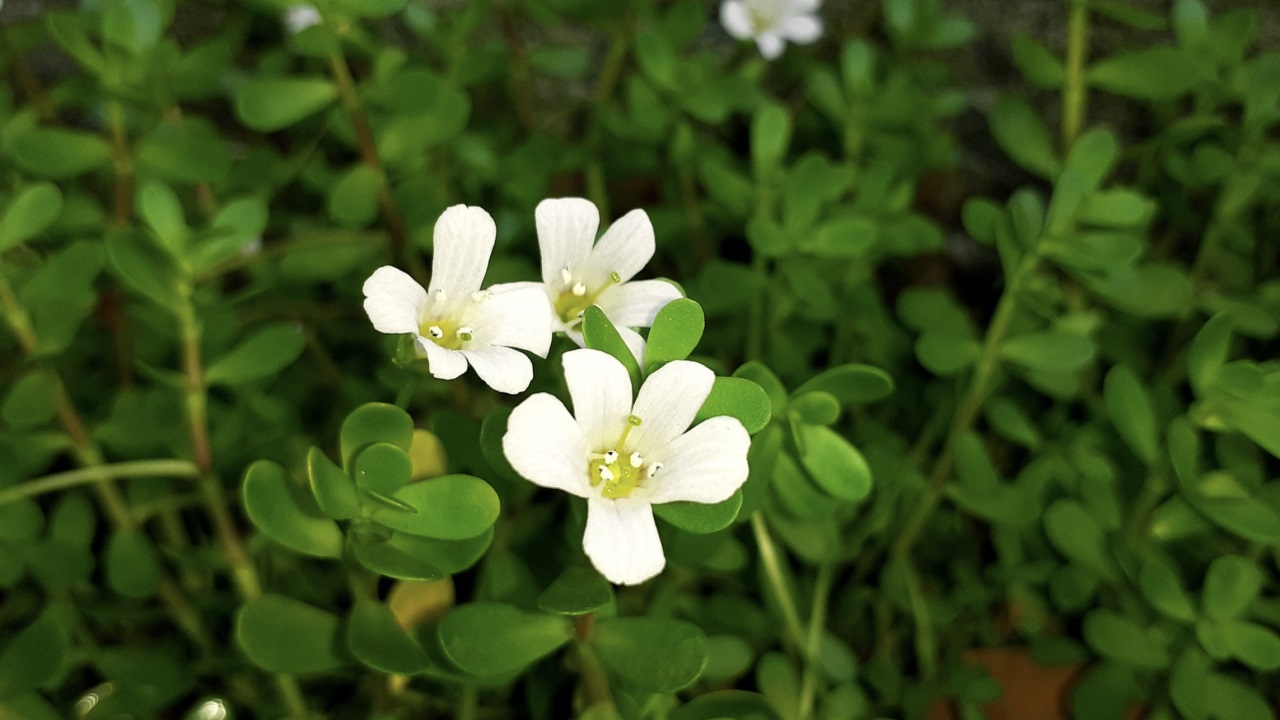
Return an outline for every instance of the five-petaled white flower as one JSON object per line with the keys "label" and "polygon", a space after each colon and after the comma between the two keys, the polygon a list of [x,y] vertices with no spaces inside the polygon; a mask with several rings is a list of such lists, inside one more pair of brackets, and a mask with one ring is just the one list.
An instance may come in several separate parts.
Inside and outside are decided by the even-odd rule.
{"label": "five-petaled white flower", "polygon": [[514,347],[545,357],[550,347],[552,327],[546,302],[537,288],[524,287],[528,283],[507,283],[480,290],[497,232],[492,218],[481,208],[460,205],[448,208],[435,223],[431,281],[426,291],[407,274],[391,266],[379,267],[363,285],[364,307],[377,331],[390,334],[411,333],[426,356],[431,374],[440,379],[453,379],[463,374],[469,363],[484,382],[499,392],[517,393],[527,389],[533,374],[531,361]]}
{"label": "five-petaled white flower", "polygon": [[288,7],[284,14],[284,24],[291,33],[297,34],[310,27],[323,23],[323,18],[317,8],[310,4],[296,4]]}
{"label": "five-petaled white flower", "polygon": [[822,24],[816,13],[822,0],[725,0],[721,6],[720,16],[722,25],[731,36],[740,39],[754,39],[763,57],[772,61],[782,54],[786,41],[801,44],[814,43],[822,34]]}
{"label": "five-petaled white flower", "polygon": [[615,222],[596,243],[600,212],[593,203],[580,197],[543,200],[534,211],[541,254],[542,290],[551,302],[554,330],[564,332],[579,345],[583,345],[581,322],[585,310],[594,305],[602,310],[637,357],[644,353],[641,336],[629,328],[650,327],[659,310],[669,302],[682,296],[676,285],[660,280],[630,281],[654,255],[655,241],[652,224],[644,210],[633,210]]}
{"label": "five-petaled white flower", "polygon": [[563,357],[566,379],[574,410],[572,416],[561,401],[543,392],[529,397],[511,413],[502,445],[515,471],[539,486],[562,490],[588,500],[588,513],[583,545],[586,554],[602,575],[615,584],[630,585],[646,581],[662,571],[665,561],[651,505],[676,501],[715,503],[728,499],[747,479],[749,435],[737,418],[716,416],[688,429],[712,389],[714,372],[692,361],[672,361],[646,378],[633,404],[629,372],[614,358],[597,350],[584,349],[567,352]]}

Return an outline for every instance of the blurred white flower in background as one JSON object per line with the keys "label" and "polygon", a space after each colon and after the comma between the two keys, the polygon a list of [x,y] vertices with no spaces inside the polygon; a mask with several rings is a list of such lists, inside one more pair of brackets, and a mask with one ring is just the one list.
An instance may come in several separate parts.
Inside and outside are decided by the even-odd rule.
{"label": "blurred white flower in background", "polygon": [[301,4],[288,7],[284,14],[284,24],[291,33],[296,34],[308,28],[322,23],[323,19],[317,8],[309,4]]}
{"label": "blurred white flower in background", "polygon": [[822,34],[823,26],[816,14],[822,0],[726,0],[722,3],[720,14],[721,24],[730,35],[741,40],[754,39],[763,57],[772,60],[781,55],[787,41],[799,44],[809,44],[815,42]]}

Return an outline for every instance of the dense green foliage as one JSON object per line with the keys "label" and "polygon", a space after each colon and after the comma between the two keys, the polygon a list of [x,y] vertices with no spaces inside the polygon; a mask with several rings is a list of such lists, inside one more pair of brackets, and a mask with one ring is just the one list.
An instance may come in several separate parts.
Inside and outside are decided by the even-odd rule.
{"label": "dense green foliage", "polygon": [[[1119,720],[1136,709],[1152,720],[1273,720],[1280,691],[1280,436],[1280,52],[1257,49],[1253,11],[1210,14],[1200,0],[1173,0],[1166,15],[1101,0],[1062,0],[1063,58],[1030,37],[1000,37],[1026,83],[998,99],[970,92],[950,75],[954,52],[973,41],[973,26],[937,0],[827,1],[824,37],[769,62],[719,27],[717,7],[700,0],[522,0],[432,3],[415,0],[327,0],[310,19],[271,0],[105,0],[0,28],[7,85],[0,95],[0,719],[164,717],[837,719],[983,717],[1000,694],[1057,696],[1076,720]],[[658,252],[643,275],[671,277],[687,295],[659,313],[639,359],[601,310],[583,312],[586,343],[622,361],[635,385],[687,357],[718,373],[697,421],[727,414],[752,433],[749,480],[724,503],[655,505],[667,569],[639,587],[612,587],[583,556],[584,501],[523,480],[502,452],[514,399],[468,375],[437,380],[407,338],[376,333],[361,307],[361,283],[387,263],[426,281],[436,219],[452,204],[487,208],[499,233],[486,284],[539,278],[534,206],[560,196],[589,197],[607,220],[642,207],[654,224]],[[1005,197],[967,197],[950,212],[933,191],[965,161],[1016,165],[1024,186]],[[1077,675],[1070,687],[1020,687],[983,661],[990,649]],[[962,155],[953,129],[961,115],[983,116],[1000,159]],[[528,389],[566,398],[560,336]],[[1089,47],[1095,29],[1120,27],[1136,45],[1099,58]],[[1090,119],[1097,98],[1136,122],[1117,131]],[[67,66],[49,76],[31,61],[52,56]]]}

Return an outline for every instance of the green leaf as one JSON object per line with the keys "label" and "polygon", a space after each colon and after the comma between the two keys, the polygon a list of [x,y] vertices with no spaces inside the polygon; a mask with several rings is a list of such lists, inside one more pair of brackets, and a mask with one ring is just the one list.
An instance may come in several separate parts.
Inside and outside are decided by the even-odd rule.
{"label": "green leaf", "polygon": [[154,595],[161,585],[164,572],[151,542],[144,533],[137,531],[117,531],[109,539],[105,553],[105,566],[108,585],[118,594],[133,598],[145,598]]}
{"label": "green leaf", "polygon": [[57,376],[51,371],[44,369],[35,369],[26,373],[12,385],[0,406],[0,418],[15,428],[33,428],[43,425],[53,418],[56,412],[57,399],[61,389]]}
{"label": "green leaf", "polygon": [[363,449],[356,458],[352,474],[357,488],[385,495],[393,495],[410,482],[413,472],[412,461],[408,453],[396,446],[389,443],[376,443]]}
{"label": "green leaf", "polygon": [[357,539],[353,546],[353,553],[358,562],[368,569],[386,576],[403,580],[434,581],[442,578],[447,574],[428,560],[410,553],[400,544],[394,544],[394,540],[402,537],[398,535],[390,541],[379,538],[373,538],[366,542],[360,539],[357,532]]}
{"label": "green leaf", "polygon": [[1110,131],[1103,129],[1093,129],[1076,140],[1068,156],[1062,172],[1056,181],[1046,220],[1051,235],[1057,236],[1067,233],[1072,223],[1082,211],[1082,207],[1093,197],[1101,183],[1113,167],[1117,151],[1116,139]]}
{"label": "green leaf", "polygon": [[251,129],[262,132],[273,132],[288,127],[329,106],[337,97],[337,88],[327,80],[316,78],[254,78],[245,82],[238,91],[235,106],[237,115],[244,124]]}
{"label": "green leaf", "polygon": [[830,425],[838,419],[841,409],[841,405],[834,395],[823,391],[811,391],[801,394],[797,394],[788,406],[788,412],[793,414],[806,424],[815,425]]}
{"label": "green leaf", "polygon": [[803,394],[818,391],[829,393],[844,405],[862,404],[875,402],[889,396],[894,390],[893,378],[885,371],[873,366],[861,364],[846,364],[825,370],[803,383],[791,394],[795,398]]}
{"label": "green leaf", "polygon": [[39,176],[55,179],[65,179],[75,177],[105,164],[111,159],[111,150],[107,142],[95,134],[78,131],[44,128],[33,128],[13,138],[9,149],[11,158],[19,168]]}
{"label": "green leaf", "polygon": [[175,264],[172,258],[156,249],[153,243],[141,236],[125,232],[109,232],[106,237],[107,259],[114,273],[118,276],[131,288],[163,308],[170,309],[177,307],[183,302],[182,286],[185,282],[185,276]]}
{"label": "green leaf", "polygon": [[330,217],[340,225],[353,228],[364,228],[378,217],[378,199],[383,183],[383,174],[379,169],[364,163],[358,163],[341,176],[332,186],[328,198],[328,212]]}
{"label": "green leaf", "polygon": [[1157,641],[1154,635],[1136,623],[1132,618],[1110,610],[1098,609],[1090,612],[1084,619],[1083,631],[1085,639],[1093,649],[1106,658],[1145,668],[1162,668],[1169,666],[1170,660],[1165,645]]}
{"label": "green leaf", "polygon": [[411,447],[414,427],[413,419],[402,408],[383,403],[368,403],[351,412],[344,421],[340,434],[343,466],[351,470],[355,455],[366,446],[377,442],[388,442],[408,452]]}
{"label": "green leaf", "polygon": [[346,632],[347,644],[354,656],[368,666],[384,673],[410,675],[423,671],[430,665],[430,660],[418,644],[398,623],[395,616],[387,605],[377,602],[358,602],[349,615]]}
{"label": "green leaf", "polygon": [[667,303],[656,315],[649,333],[645,349],[644,365],[646,374],[653,372],[666,363],[675,360],[684,360],[693,352],[702,336],[705,325],[703,310],[697,302],[686,298],[680,298]]}
{"label": "green leaf", "polygon": [[1078,216],[1079,221],[1085,224],[1110,228],[1131,229],[1138,229],[1145,225],[1156,212],[1157,206],[1151,199],[1134,190],[1123,188],[1114,188],[1093,193],[1085,198]]}
{"label": "green leaf", "polygon": [[166,185],[156,182],[151,182],[144,185],[136,197],[136,202],[139,213],[165,249],[176,258],[184,257],[190,233],[181,204],[175,193]]}
{"label": "green leaf", "polygon": [[1210,318],[1199,331],[1187,349],[1186,357],[1188,376],[1196,396],[1202,398],[1208,394],[1219,368],[1226,363],[1229,355],[1232,325],[1230,314],[1222,311]]}
{"label": "green leaf", "polygon": [[1087,72],[1086,79],[1094,87],[1120,95],[1153,102],[1174,100],[1194,89],[1200,81],[1200,65],[1193,55],[1181,49],[1170,47],[1157,46],[1130,52],[1122,53],[1094,63]]}
{"label": "green leaf", "polygon": [[842,217],[823,223],[809,236],[800,245],[802,251],[822,258],[861,258],[874,246],[878,233],[877,225],[871,220],[864,217]]}
{"label": "green leaf", "polygon": [[1019,33],[1013,36],[1012,45],[1013,58],[1023,76],[1032,84],[1042,89],[1051,90],[1058,90],[1065,84],[1066,74],[1062,61],[1041,44],[1027,35]]}
{"label": "green leaf", "polygon": [[676,710],[669,716],[671,720],[722,720],[729,718],[736,720],[782,720],[766,697],[757,693],[738,690],[721,690],[700,695]]}
{"label": "green leaf", "polygon": [[69,643],[66,631],[51,612],[44,612],[35,621],[12,637],[0,652],[0,700],[8,700],[32,691],[55,676],[65,663]]}
{"label": "green leaf", "polygon": [[1201,600],[1203,612],[1209,617],[1221,620],[1227,620],[1239,617],[1245,613],[1260,593],[1264,577],[1255,563],[1241,556],[1225,555],[1214,559],[1208,568]]}
{"label": "green leaf", "polygon": [[573,616],[594,612],[607,606],[613,602],[614,597],[611,585],[594,569],[579,565],[574,565],[569,567],[537,597],[537,608],[549,613]]}
{"label": "green leaf", "polygon": [[618,331],[600,308],[593,305],[585,310],[581,327],[586,347],[602,351],[614,357],[627,369],[631,379],[633,390],[641,385],[641,369],[634,355],[618,333]]}
{"label": "green leaf", "polygon": [[343,535],[333,520],[312,514],[303,509],[295,498],[290,481],[283,467],[271,461],[261,460],[250,466],[246,472],[242,492],[242,500],[248,515],[256,527],[277,542],[299,553],[326,558],[341,558],[343,549]]}
{"label": "green leaf", "polygon": [[1195,608],[1191,598],[1184,588],[1175,564],[1164,555],[1152,554],[1145,559],[1139,574],[1138,583],[1143,595],[1150,604],[1165,615],[1186,622],[1194,621],[1196,614]]}
{"label": "green leaf", "polygon": [[312,492],[321,511],[333,519],[344,520],[356,517],[360,514],[360,503],[354,482],[318,448],[313,447],[308,451],[307,462],[309,479]]}
{"label": "green leaf", "polygon": [[693,424],[718,416],[727,416],[737,418],[749,433],[754,434],[768,425],[771,415],[771,407],[768,396],[763,388],[750,380],[737,377],[716,377],[711,392],[695,417]]}
{"label": "green leaf", "polygon": [[1229,654],[1256,671],[1269,672],[1280,668],[1280,636],[1266,627],[1250,622],[1231,621],[1224,624],[1223,640]]}
{"label": "green leaf", "polygon": [[1088,337],[1071,332],[1051,331],[1026,333],[1007,339],[1001,347],[1000,354],[1005,359],[1038,370],[1053,372],[1071,372],[1081,369],[1094,358],[1094,346]]}
{"label": "green leaf", "polygon": [[0,253],[40,234],[56,220],[62,209],[63,197],[56,185],[46,182],[31,185],[21,190],[8,205],[0,219]]}
{"label": "green leaf", "polygon": [[1069,499],[1059,499],[1047,508],[1044,515],[1045,531],[1052,543],[1062,554],[1081,566],[1090,570],[1103,577],[1114,577],[1115,571],[1101,526],[1079,502]]}
{"label": "green leaf", "polygon": [[406,0],[336,0],[336,5],[341,8],[343,12],[359,18],[385,18],[399,13],[406,7]]}
{"label": "green leaf", "polygon": [[1061,169],[1061,164],[1054,149],[1048,130],[1036,110],[1023,100],[1009,96],[1002,96],[991,110],[989,117],[991,131],[998,145],[1013,161],[1025,169],[1039,176],[1049,178],[1058,175]]}
{"label": "green leaf", "polygon": [[0,540],[21,545],[36,541],[44,528],[45,518],[40,506],[31,498],[20,498],[0,506]]}
{"label": "green leaf", "polygon": [[620,617],[600,620],[597,624],[592,640],[601,661],[614,672],[630,683],[655,692],[672,693],[691,685],[700,674],[707,660],[707,639],[697,626],[679,620],[649,617]]}
{"label": "green leaf", "polygon": [[861,453],[838,433],[826,427],[806,425],[799,428],[804,450],[800,457],[801,463],[817,485],[834,497],[851,502],[860,501],[869,494],[872,484],[871,471]]}
{"label": "green leaf", "polygon": [[248,601],[240,610],[236,618],[235,635],[246,654],[257,665],[269,671],[294,674],[323,672],[337,669],[343,663],[336,651],[340,621],[337,616],[308,604],[276,594],[267,594]]}
{"label": "green leaf", "polygon": [[506,603],[474,602],[454,608],[441,620],[438,630],[442,648],[450,660],[462,670],[473,675],[490,676],[514,674],[568,642],[572,636],[572,623],[567,617],[525,611]]}
{"label": "green leaf", "polygon": [[750,131],[752,163],[757,176],[766,171],[777,167],[781,162],[790,143],[791,129],[791,118],[786,109],[780,105],[766,102],[753,114]]}
{"label": "green leaf", "polygon": [[677,502],[665,503],[652,506],[655,515],[683,530],[698,534],[707,534],[727,528],[737,519],[743,500],[742,491],[738,490],[726,500],[718,503],[708,504],[689,502]]}
{"label": "green leaf", "polygon": [[936,375],[945,376],[956,374],[975,363],[982,352],[980,346],[973,338],[955,336],[931,330],[927,330],[918,337],[915,346],[916,357],[925,368]]}
{"label": "green leaf", "polygon": [[732,377],[741,378],[756,383],[765,391],[774,413],[781,412],[787,402],[787,391],[779,378],[765,365],[757,361],[749,361],[734,371]]}
{"label": "green leaf", "polygon": [[414,508],[415,512],[406,512],[394,509],[379,509],[374,512],[373,519],[386,527],[415,535],[448,540],[460,540],[475,537],[489,529],[500,515],[499,498],[491,486],[478,478],[466,475],[448,475],[408,485],[395,493],[396,499]]}
{"label": "green leaf", "polygon": [[647,77],[660,87],[673,91],[678,85],[677,71],[679,64],[675,51],[664,36],[656,32],[643,30],[635,34],[635,48],[636,58],[641,69]]}
{"label": "green leaf", "polygon": [[1108,414],[1120,435],[1139,459],[1149,466],[1155,463],[1158,457],[1159,447],[1156,423],[1149,396],[1135,373],[1126,366],[1117,365],[1105,376],[1104,395]]}
{"label": "green leaf", "polygon": [[205,379],[211,384],[222,384],[235,385],[271,377],[290,365],[299,357],[305,345],[305,339],[299,326],[289,323],[278,323],[262,328],[240,343],[228,353],[209,365]]}
{"label": "green leaf", "polygon": [[166,180],[185,183],[220,182],[226,178],[232,166],[230,150],[211,122],[201,117],[189,117],[174,121],[161,123],[139,140],[136,150],[139,161],[151,171]]}

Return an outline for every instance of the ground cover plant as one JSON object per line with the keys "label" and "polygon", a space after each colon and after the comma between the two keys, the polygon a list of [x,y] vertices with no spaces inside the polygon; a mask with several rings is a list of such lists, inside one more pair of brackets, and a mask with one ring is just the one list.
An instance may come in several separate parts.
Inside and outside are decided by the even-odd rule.
{"label": "ground cover plant", "polygon": [[[0,718],[593,718],[1268,720],[1280,696],[1280,363],[1280,53],[1264,39],[1276,8],[1231,9],[1201,0],[1150,3],[1062,0],[1043,36],[986,32],[944,0],[627,0],[330,0],[306,6],[265,0],[101,0],[29,13],[10,3],[0,20],[0,438]],[[969,84],[955,69],[979,41],[1018,73],[998,94]]]}

